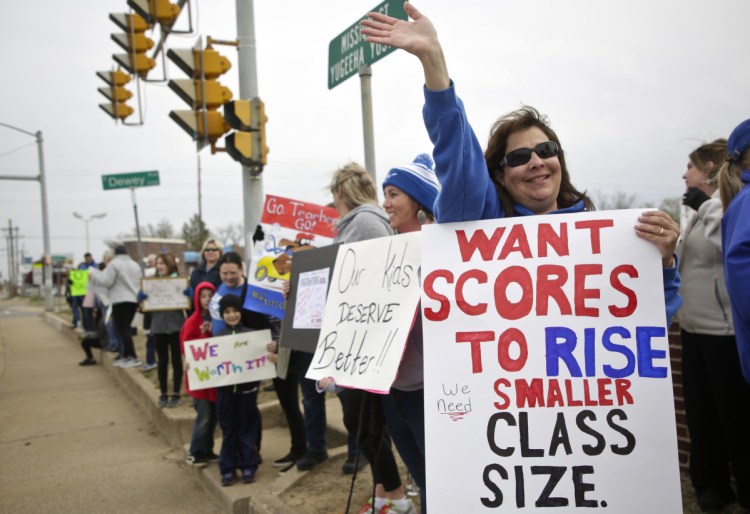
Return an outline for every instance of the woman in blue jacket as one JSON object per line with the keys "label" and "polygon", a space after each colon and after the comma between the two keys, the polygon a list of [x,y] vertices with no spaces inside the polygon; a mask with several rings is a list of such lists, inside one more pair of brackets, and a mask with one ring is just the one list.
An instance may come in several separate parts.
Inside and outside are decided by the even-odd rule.
{"label": "woman in blue jacket", "polygon": [[[526,107],[502,117],[493,126],[487,148],[484,153],[469,123],[461,100],[457,97],[435,29],[430,20],[407,2],[404,9],[413,21],[408,22],[378,13],[370,13],[369,18],[362,21],[362,32],[368,42],[388,45],[403,49],[421,59],[425,79],[423,118],[434,148],[435,170],[442,188],[433,209],[438,223],[479,220],[516,216],[581,212],[594,209],[591,200],[572,185],[559,139],[542,115],[532,108]],[[657,246],[662,257],[667,325],[680,306],[679,280],[674,253],[680,232],[678,224],[663,212],[655,210],[642,213],[635,228],[636,235]]]}
{"label": "woman in blue jacket", "polygon": [[722,201],[725,211],[722,221],[722,240],[726,283],[732,304],[733,317],[735,325],[735,331],[742,370],[745,380],[750,384],[750,295],[748,291],[750,287],[750,119],[743,122],[734,129],[727,142],[728,157],[719,174],[719,184]]}

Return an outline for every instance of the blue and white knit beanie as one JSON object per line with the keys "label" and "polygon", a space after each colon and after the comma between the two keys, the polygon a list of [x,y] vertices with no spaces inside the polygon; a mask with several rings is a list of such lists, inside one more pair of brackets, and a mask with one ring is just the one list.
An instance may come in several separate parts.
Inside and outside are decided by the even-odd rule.
{"label": "blue and white knit beanie", "polygon": [[429,154],[423,153],[414,158],[413,163],[391,169],[388,173],[382,185],[383,189],[390,184],[408,195],[433,215],[433,208],[436,198],[441,187],[433,169],[434,164],[432,159]]}
{"label": "blue and white knit beanie", "polygon": [[737,162],[748,148],[750,148],[750,119],[748,119],[738,125],[732,132],[727,142],[728,160],[731,162]]}

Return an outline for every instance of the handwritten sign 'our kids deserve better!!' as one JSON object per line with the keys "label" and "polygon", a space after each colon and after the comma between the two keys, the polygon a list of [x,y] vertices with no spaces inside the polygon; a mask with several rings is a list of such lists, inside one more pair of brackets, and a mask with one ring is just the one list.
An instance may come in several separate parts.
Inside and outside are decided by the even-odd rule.
{"label": "handwritten sign 'our kids deserve better!!'", "polygon": [[332,376],[338,385],[377,392],[387,392],[395,379],[408,334],[414,320],[419,299],[419,278],[421,235],[416,232],[343,245],[339,247],[329,289],[318,343],[306,377],[314,380]]}
{"label": "handwritten sign 'our kids deserve better!!'", "polygon": [[636,237],[633,227],[641,210],[538,216],[423,227],[423,294],[427,500],[444,512],[534,511],[577,512],[598,508],[610,514],[682,512],[661,260],[655,246]]}
{"label": "handwritten sign 'our kids deserve better!!'", "polygon": [[266,346],[271,340],[270,330],[262,330],[210,338],[185,341],[185,358],[188,365],[188,377],[190,389],[196,390],[276,378],[276,366],[268,360]]}

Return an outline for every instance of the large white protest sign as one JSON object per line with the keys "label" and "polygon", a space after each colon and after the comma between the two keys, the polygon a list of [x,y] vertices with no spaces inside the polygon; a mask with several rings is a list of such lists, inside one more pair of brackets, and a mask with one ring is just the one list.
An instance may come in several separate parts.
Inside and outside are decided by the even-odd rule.
{"label": "large white protest sign", "polygon": [[277,376],[275,365],[268,360],[266,346],[271,340],[270,330],[260,330],[210,338],[194,340],[185,342],[185,358],[188,364],[188,372],[191,389],[196,390],[274,378]]}
{"label": "large white protest sign", "polygon": [[313,359],[306,376],[313,379],[333,377],[338,385],[386,393],[394,381],[419,299],[420,233],[416,232],[343,245],[339,248],[328,294],[320,336]]}
{"label": "large white protest sign", "polygon": [[610,514],[682,512],[674,409],[669,358],[661,260],[656,247],[634,235],[639,210],[540,216],[423,227],[423,293],[427,499],[434,512],[552,511],[568,513],[603,508]]}

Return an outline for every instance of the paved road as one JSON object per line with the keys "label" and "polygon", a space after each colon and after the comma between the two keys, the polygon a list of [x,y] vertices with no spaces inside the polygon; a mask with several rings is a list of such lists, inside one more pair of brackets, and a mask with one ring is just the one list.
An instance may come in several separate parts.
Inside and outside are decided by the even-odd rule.
{"label": "paved road", "polygon": [[192,469],[183,464],[181,453],[173,451],[108,374],[99,365],[83,368],[76,364],[84,357],[82,351],[68,339],[42,321],[40,309],[28,307],[25,302],[0,301],[0,514],[48,513],[63,514],[100,512],[113,513],[221,513],[221,508],[191,475]]}

